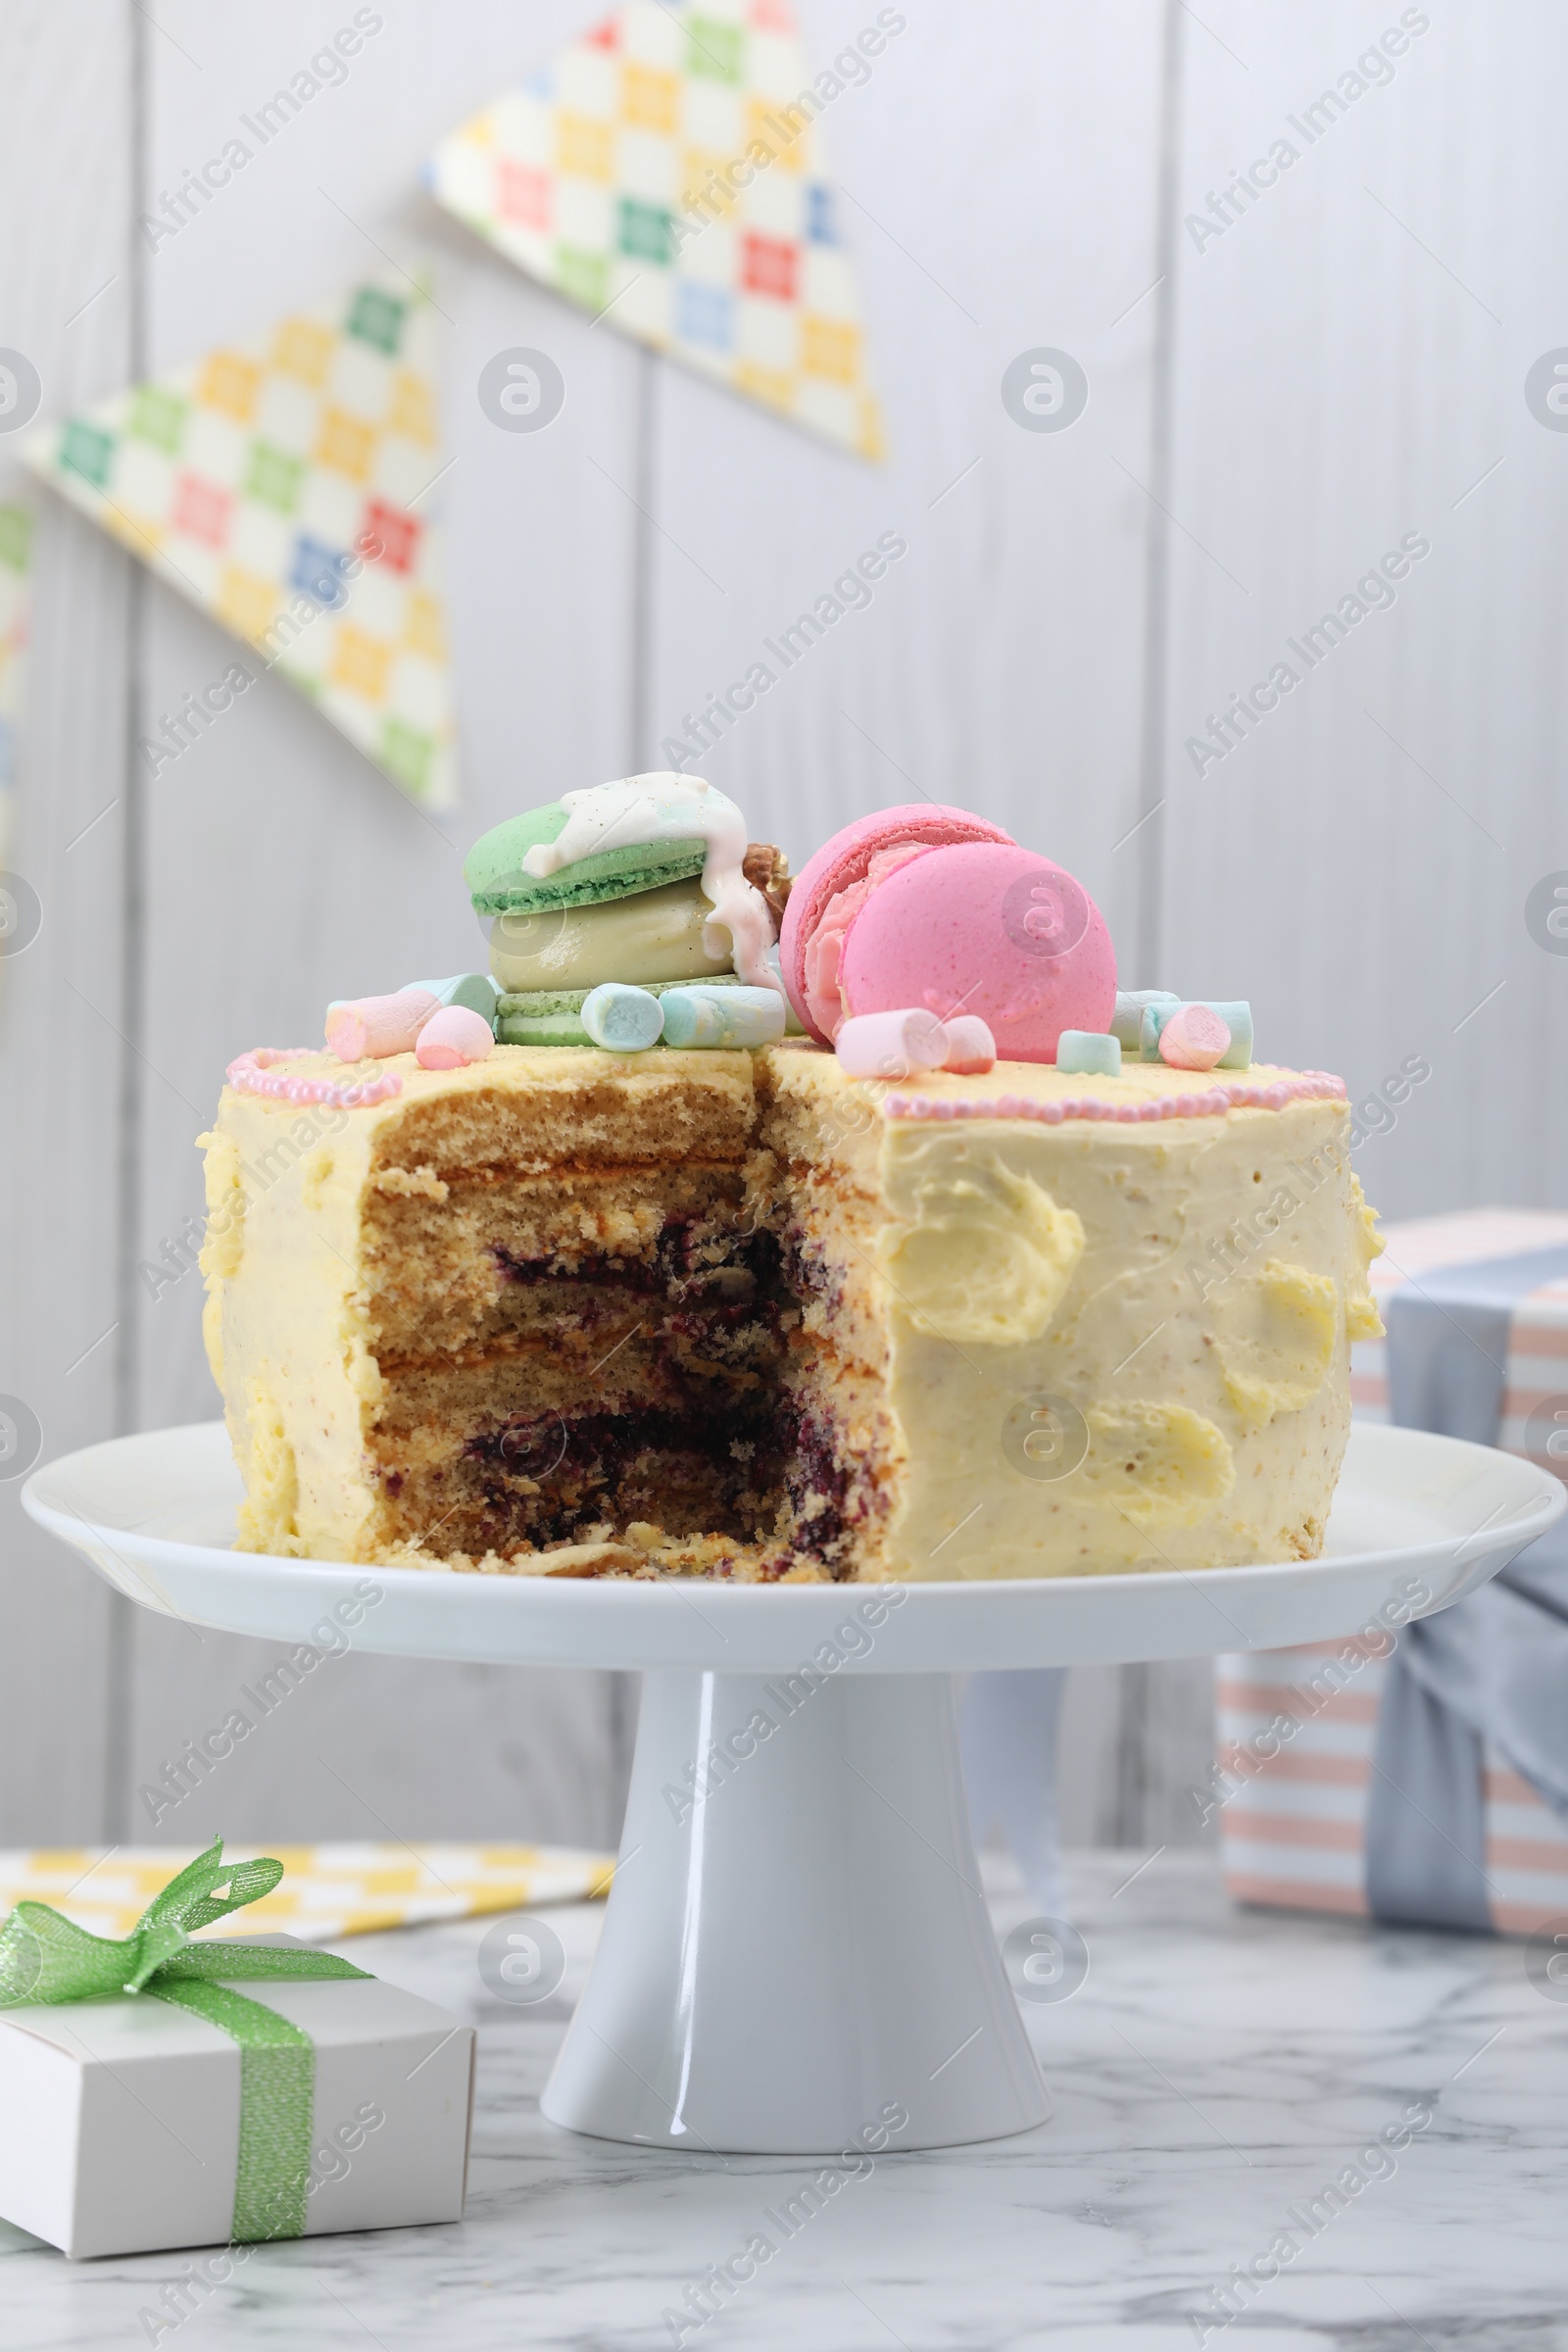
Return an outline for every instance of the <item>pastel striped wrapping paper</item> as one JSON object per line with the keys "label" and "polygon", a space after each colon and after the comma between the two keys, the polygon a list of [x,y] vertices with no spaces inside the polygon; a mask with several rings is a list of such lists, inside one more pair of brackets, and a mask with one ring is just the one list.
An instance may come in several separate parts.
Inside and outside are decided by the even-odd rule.
{"label": "pastel striped wrapping paper", "polygon": [[[1247,1903],[1366,1916],[1365,1823],[1379,1706],[1390,1642],[1384,1635],[1362,1632],[1344,1641],[1277,1651],[1226,1655],[1217,1660],[1217,1763],[1214,1788],[1225,1885],[1233,1898]],[[1523,1936],[1568,1911],[1568,1829],[1489,1744],[1484,1756],[1485,1863],[1493,1924],[1499,1933]],[[1381,1304],[1404,1282],[1441,1269],[1568,1244],[1568,1215],[1533,1210],[1484,1209],[1388,1226],[1386,1253],[1371,1268],[1370,1284]],[[1544,1450],[1550,1416],[1531,1417],[1557,1396],[1568,1396],[1568,1280],[1557,1280],[1529,1293],[1516,1307],[1511,1323],[1499,1445],[1560,1471]],[[1351,1396],[1357,1419],[1388,1420],[1386,1348],[1381,1340],[1351,1348]]]}
{"label": "pastel striped wrapping paper", "polygon": [[[1488,1208],[1384,1227],[1385,1252],[1370,1268],[1369,1285],[1379,1305],[1405,1282],[1437,1270],[1568,1244],[1568,1214],[1544,1211]],[[1499,1444],[1506,1450],[1525,1453],[1526,1423],[1532,1411],[1555,1394],[1568,1393],[1568,1278],[1533,1290],[1516,1307],[1511,1328]],[[1351,1396],[1356,1417],[1380,1422],[1388,1420],[1386,1347],[1382,1340],[1355,1342],[1351,1351]],[[1540,1450],[1533,1458],[1547,1462]]]}
{"label": "pastel striped wrapping paper", "polygon": [[[1237,1789],[1219,1808],[1224,1880],[1232,1898],[1253,1904],[1365,1916],[1364,1829],[1376,1723],[1385,1668],[1375,1638],[1352,1637],[1348,1642],[1225,1657],[1218,1662],[1217,1703],[1219,1792],[1231,1785]],[[1489,1745],[1484,1766],[1486,1864],[1494,1925],[1502,1934],[1526,1935],[1568,1910],[1568,1830]],[[1278,1720],[1283,1715],[1298,1727],[1281,1740]],[[1338,1660],[1339,1675],[1324,1674]]]}

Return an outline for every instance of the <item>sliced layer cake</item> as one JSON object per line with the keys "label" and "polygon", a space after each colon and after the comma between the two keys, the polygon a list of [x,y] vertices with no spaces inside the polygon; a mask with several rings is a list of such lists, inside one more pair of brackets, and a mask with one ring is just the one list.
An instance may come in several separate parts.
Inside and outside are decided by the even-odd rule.
{"label": "sliced layer cake", "polygon": [[1061,1575],[1309,1557],[1319,1549],[1348,1425],[1348,1341],[1376,1329],[1365,1267],[1377,1245],[1349,1164],[1348,1113],[1339,1080],[1252,1066],[1250,1006],[1118,992],[1109,933],[1079,883],[983,818],[929,804],[881,811],[836,834],[792,885],[777,850],[749,842],[740,810],[699,779],[668,773],[576,792],[487,833],[465,867],[475,909],[492,926],[489,969],[329,1006],[326,1053],[255,1053],[234,1063],[209,1149],[208,1342],[246,1488],[240,1542],[274,1552],[552,1574],[690,1573],[760,1579]]}
{"label": "sliced layer cake", "polygon": [[1311,1556],[1318,1549],[1348,1423],[1348,1340],[1375,1327],[1364,1272],[1375,1245],[1348,1161],[1348,1111],[1336,1081],[1264,1068],[1200,1078],[1155,1063],[1090,1080],[1037,1064],[1000,1064],[987,1078],[932,1073],[900,1088],[849,1078],[832,1054],[806,1043],[745,1054],[499,1048],[481,1065],[436,1073],[395,1056],[399,1094],[345,1107],[327,1056],[289,1057],[271,1093],[238,1071],[209,1144],[208,1337],[247,1492],[241,1541],[270,1552],[577,1574],[672,1570],[745,1577],[1044,1575]]}

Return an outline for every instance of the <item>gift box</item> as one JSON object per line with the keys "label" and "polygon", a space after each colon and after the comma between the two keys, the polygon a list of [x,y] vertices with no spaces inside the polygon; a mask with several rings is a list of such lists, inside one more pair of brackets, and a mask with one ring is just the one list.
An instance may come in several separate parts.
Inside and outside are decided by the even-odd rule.
{"label": "gift box", "polygon": [[124,1940],[100,1939],[40,1903],[20,1903],[0,1935],[0,2216],[78,2258],[450,2221],[462,2218],[472,2095],[474,2030],[431,2003],[286,1936],[192,1941],[192,1932],[277,1883],[277,1863],[223,1864],[220,1845],[178,1875]]}
{"label": "gift box", "polygon": [[[1248,1904],[1368,1915],[1366,1832],[1378,1720],[1388,1663],[1373,1636],[1221,1659],[1217,1687],[1218,1759],[1214,1788],[1199,1792],[1200,1813],[1218,1815],[1225,1886],[1234,1899]],[[1480,1777],[1489,1923],[1497,1933],[1524,1936],[1568,1913],[1568,1829],[1490,1741],[1483,1740]]]}
{"label": "gift box", "polygon": [[[1562,1522],[1478,1593],[1432,1618],[1404,1625],[1421,1594],[1340,1642],[1217,1660],[1218,1752],[1211,1787],[1192,1792],[1200,1817],[1218,1819],[1225,1885],[1244,1903],[1378,1916],[1382,1920],[1526,1935],[1568,1913],[1568,1542]],[[1356,1417],[1429,1428],[1517,1451],[1568,1479],[1568,1216],[1530,1211],[1483,1210],[1391,1226],[1370,1277],[1389,1336],[1351,1347],[1351,1392]]]}

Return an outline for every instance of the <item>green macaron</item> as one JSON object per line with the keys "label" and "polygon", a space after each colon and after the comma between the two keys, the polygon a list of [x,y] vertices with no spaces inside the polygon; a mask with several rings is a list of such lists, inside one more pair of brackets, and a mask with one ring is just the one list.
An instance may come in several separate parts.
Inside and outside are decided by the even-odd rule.
{"label": "green macaron", "polygon": [[[497,1000],[497,1036],[501,1043],[543,1046],[589,1046],[594,1043],[581,1019],[581,1008],[589,990],[572,990],[500,993]],[[709,976],[700,983],[704,988],[740,986],[737,975],[729,973]],[[640,983],[654,996],[661,996],[668,989],[691,986],[690,982]]]}
{"label": "green macaron", "polygon": [[553,1047],[591,1047],[593,1042],[579,1012],[569,1009],[542,1015],[527,1015],[504,1012],[497,1017],[497,1035],[499,1043],[522,1046]]}
{"label": "green macaron", "polygon": [[[497,997],[497,1014],[526,1017],[546,1017],[558,1014],[578,1012],[590,991],[584,988],[547,991],[502,992]],[[669,989],[691,987],[693,981],[642,981],[636,984],[657,998]],[[699,985],[706,987],[729,987],[741,985],[736,974],[729,972],[703,977]]]}
{"label": "green macaron", "polygon": [[701,874],[707,858],[707,844],[697,839],[626,845],[601,851],[538,879],[526,872],[522,861],[530,849],[555,843],[567,824],[569,811],[558,801],[493,827],[475,843],[463,866],[475,911],[482,916],[592,905],[616,900]]}

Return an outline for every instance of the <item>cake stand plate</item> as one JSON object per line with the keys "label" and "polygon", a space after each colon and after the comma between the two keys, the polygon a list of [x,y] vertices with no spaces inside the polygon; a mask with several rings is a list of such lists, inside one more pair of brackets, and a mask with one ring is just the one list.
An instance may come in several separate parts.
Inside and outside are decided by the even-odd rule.
{"label": "cake stand plate", "polygon": [[1546,1530],[1565,1506],[1560,1482],[1521,1458],[1419,1432],[1360,1425],[1353,1429],[1322,1559],[1315,1562],[1095,1578],[770,1588],[486,1577],[272,1558],[231,1550],[239,1485],[220,1423],[115,1440],[36,1471],[23,1493],[28,1512],[141,1605],[218,1628],[299,1643],[345,1602],[355,1644],[371,1651],[466,1660],[638,1669],[645,1675],[635,1759],[617,1871],[595,1965],[541,2104],[553,2122],[604,2137],[676,2148],[805,2155],[956,2144],[1023,2131],[1046,2120],[1050,2104],[992,1936],[966,1816],[951,1681],[954,1671],[1191,1656],[1327,1640],[1450,1606]]}

